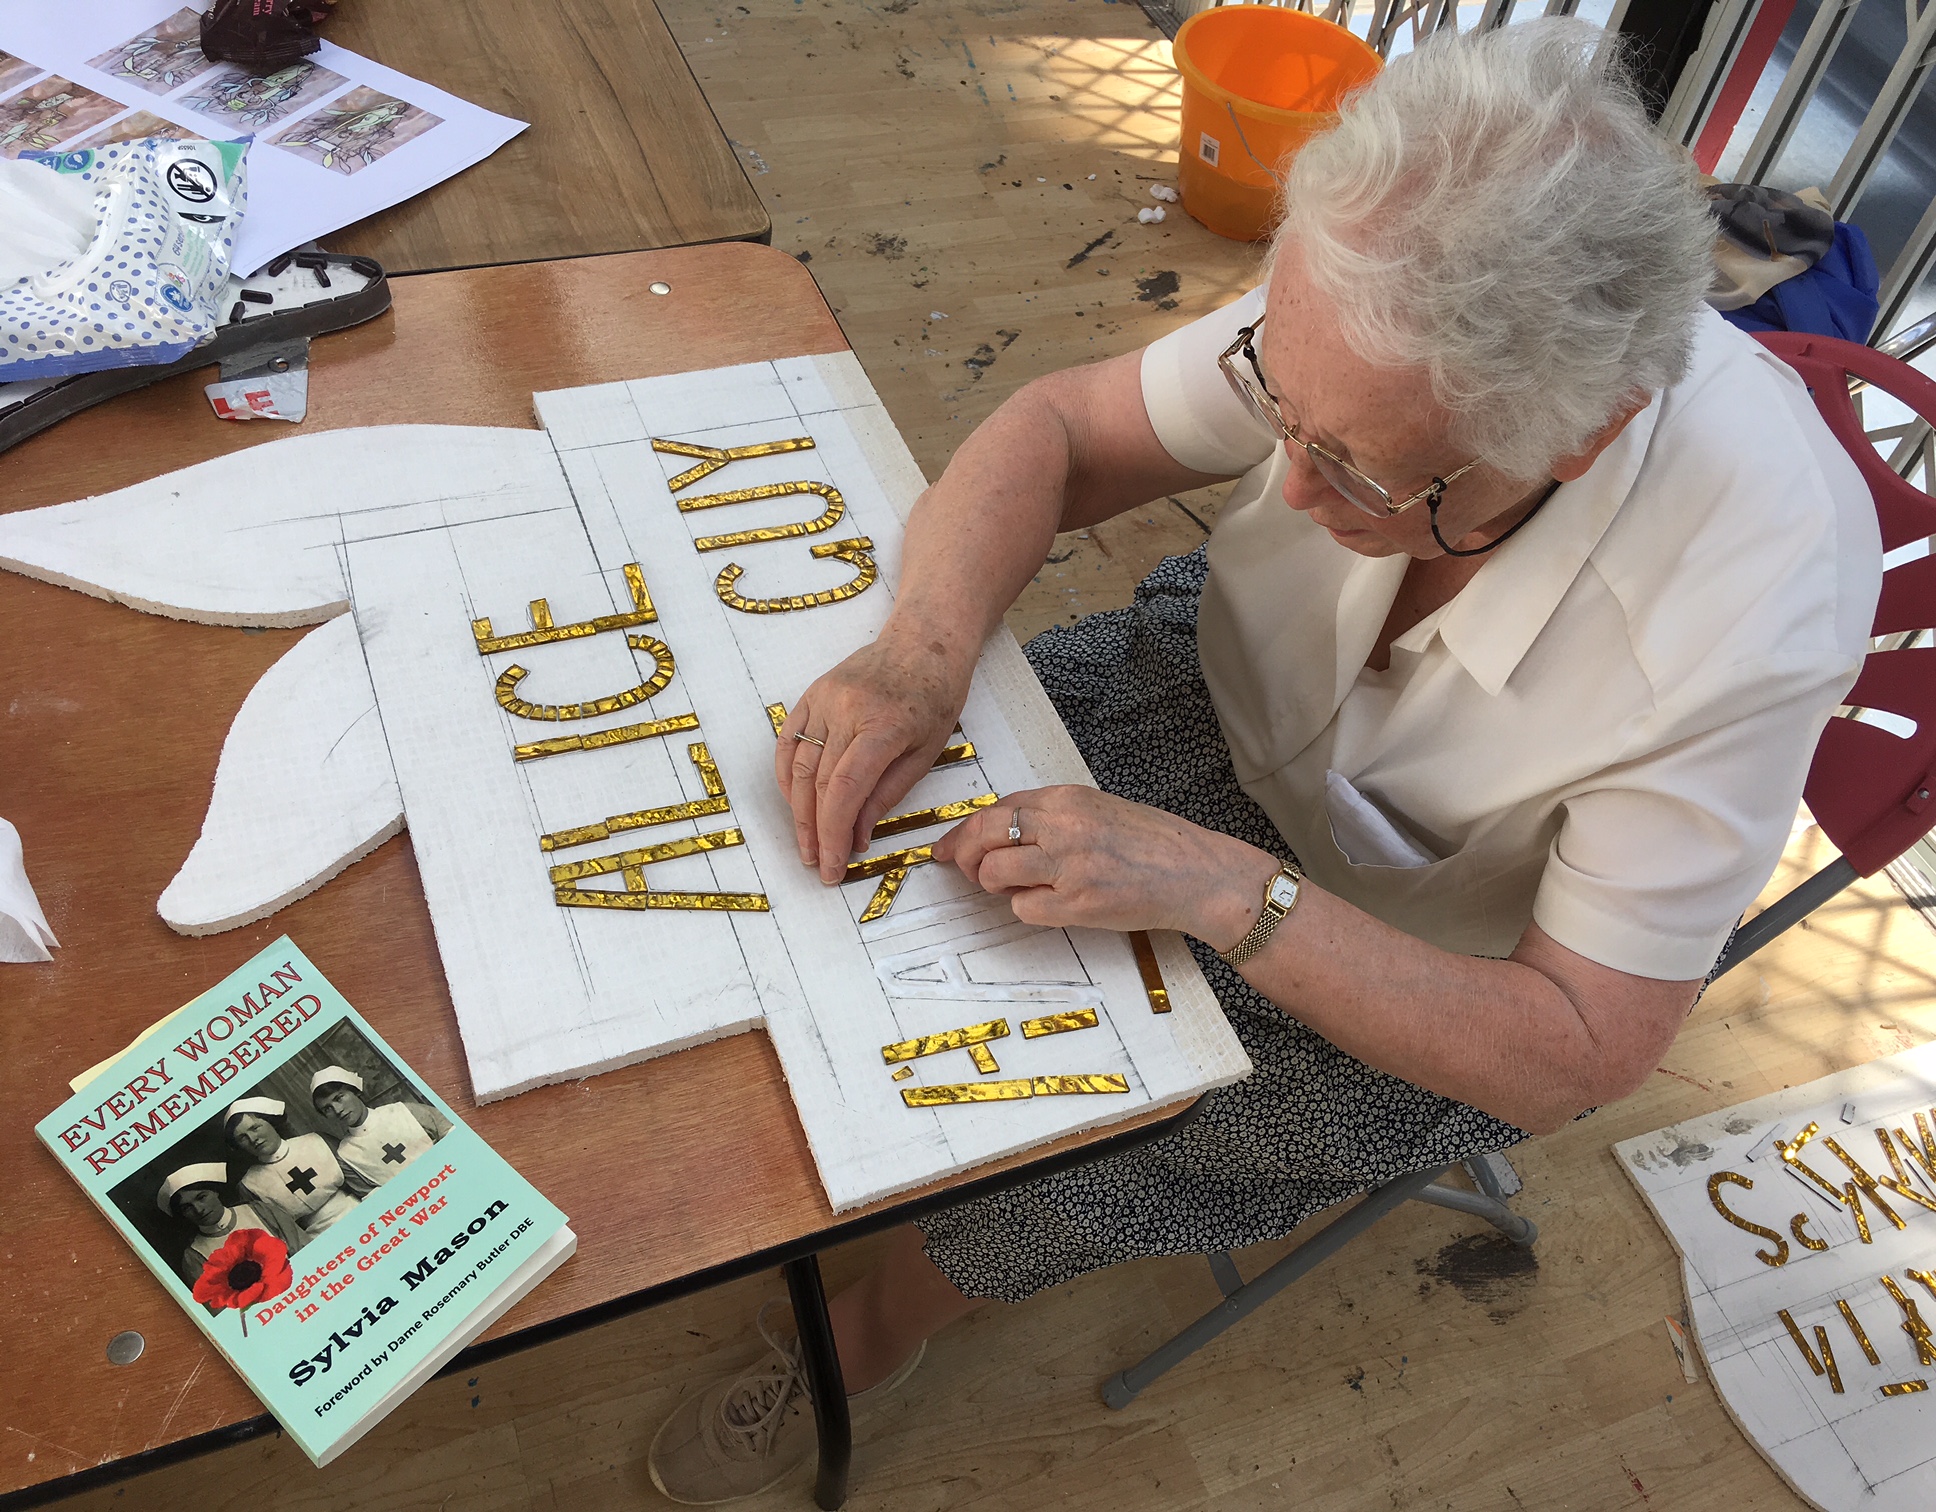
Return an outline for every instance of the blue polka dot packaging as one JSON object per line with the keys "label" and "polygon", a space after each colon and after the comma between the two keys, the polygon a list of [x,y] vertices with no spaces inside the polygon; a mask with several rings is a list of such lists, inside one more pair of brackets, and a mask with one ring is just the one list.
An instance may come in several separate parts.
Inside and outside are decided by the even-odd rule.
{"label": "blue polka dot packaging", "polygon": [[243,156],[249,143],[149,138],[92,149],[20,155],[92,186],[97,227],[85,252],[44,272],[22,277],[0,289],[0,383],[61,377],[103,369],[172,362],[212,338],[221,320],[220,298],[228,281],[234,237],[247,202]]}

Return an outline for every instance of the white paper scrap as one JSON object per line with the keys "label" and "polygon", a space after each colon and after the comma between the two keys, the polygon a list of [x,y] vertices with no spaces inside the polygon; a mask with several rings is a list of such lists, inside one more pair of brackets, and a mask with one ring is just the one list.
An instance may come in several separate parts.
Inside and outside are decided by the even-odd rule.
{"label": "white paper scrap", "polygon": [[280,254],[412,197],[480,161],[527,127],[327,41],[301,62],[264,73],[207,59],[197,46],[200,7],[180,0],[88,0],[88,4],[18,3],[0,5],[0,156],[13,157],[23,150],[71,150],[149,135],[254,141],[248,155],[249,209],[237,235],[233,261],[236,273],[250,274]]}
{"label": "white paper scrap", "polygon": [[0,962],[44,962],[52,960],[50,948],[59,945],[44,916],[25,871],[23,850],[17,829],[9,822],[0,818]]}

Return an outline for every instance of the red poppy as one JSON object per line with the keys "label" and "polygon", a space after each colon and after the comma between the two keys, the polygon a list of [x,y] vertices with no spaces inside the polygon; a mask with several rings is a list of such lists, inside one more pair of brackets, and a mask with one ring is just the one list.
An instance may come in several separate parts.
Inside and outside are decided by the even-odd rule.
{"label": "red poppy", "polygon": [[193,1285],[194,1299],[211,1307],[244,1310],[263,1299],[279,1294],[293,1283],[286,1244],[265,1230],[239,1227],[206,1261],[201,1275]]}

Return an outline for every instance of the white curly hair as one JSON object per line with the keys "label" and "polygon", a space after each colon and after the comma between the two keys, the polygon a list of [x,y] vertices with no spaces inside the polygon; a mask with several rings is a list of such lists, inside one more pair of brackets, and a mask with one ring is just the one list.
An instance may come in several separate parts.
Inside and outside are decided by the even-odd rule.
{"label": "white curly hair", "polygon": [[1695,315],[1713,276],[1714,226],[1691,159],[1652,128],[1614,38],[1592,24],[1556,16],[1483,33],[1439,33],[1348,98],[1337,127],[1308,142],[1287,166],[1271,259],[1295,245],[1317,290],[1334,304],[1347,339],[1374,364],[1426,369],[1436,398],[1454,416],[1454,439],[1489,465],[1518,480],[1541,477],[1556,459],[1576,453],[1634,398],[1675,384],[1687,370]]}

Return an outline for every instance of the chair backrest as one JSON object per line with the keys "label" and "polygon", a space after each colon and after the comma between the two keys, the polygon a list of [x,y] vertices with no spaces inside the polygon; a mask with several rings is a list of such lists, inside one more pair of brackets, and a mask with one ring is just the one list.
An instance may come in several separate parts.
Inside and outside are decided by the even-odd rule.
{"label": "chair backrest", "polygon": [[[1870,875],[1906,851],[1936,823],[1936,647],[1871,651],[1847,700],[1849,708],[1897,716],[1881,724],[1845,717],[1830,719],[1815,753],[1803,797],[1827,837],[1861,875]],[[1896,474],[1865,433],[1849,392],[1852,376],[1900,400],[1924,420],[1936,423],[1936,383],[1905,363],[1857,343],[1803,333],[1770,332],[1756,338],[1800,372],[1824,420],[1862,471],[1877,509],[1886,569],[1872,633],[1876,637],[1936,627],[1936,500]]]}

